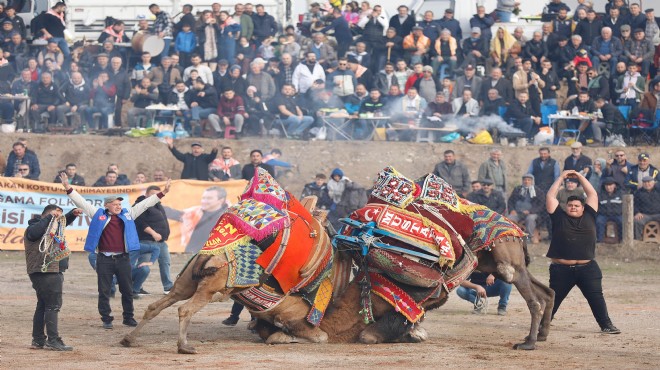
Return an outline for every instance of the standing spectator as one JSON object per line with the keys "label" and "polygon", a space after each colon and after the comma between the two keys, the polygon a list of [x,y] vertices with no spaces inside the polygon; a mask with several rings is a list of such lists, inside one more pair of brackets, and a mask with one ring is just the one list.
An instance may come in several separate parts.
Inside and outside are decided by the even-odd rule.
{"label": "standing spectator", "polygon": [[603,27],[601,19],[597,19],[597,13],[592,9],[587,10],[587,17],[584,19],[578,22],[573,34],[581,36],[584,47],[587,51],[590,51],[595,38],[600,35],[600,31]]}
{"label": "standing spectator", "polygon": [[504,193],[506,193],[506,178],[507,176],[505,163],[501,160],[502,150],[495,148],[490,150],[490,155],[489,159],[480,165],[478,173],[478,180],[482,182],[487,179],[489,179],[494,182],[495,189]]}
{"label": "standing spectator", "polygon": [[444,161],[437,164],[434,169],[433,173],[448,182],[458,194],[464,197],[466,196],[470,188],[470,179],[467,167],[461,162],[456,160],[455,152],[452,150],[447,150],[443,153],[444,157]]}
{"label": "standing spectator", "polygon": [[[197,29],[196,34],[198,41],[200,57],[198,63],[203,60],[206,67],[209,68],[208,73],[210,77],[212,70],[216,67],[219,54],[218,45],[220,31],[216,19],[210,10],[204,10],[202,17],[202,24]],[[188,77],[191,72],[184,73],[184,78]],[[191,62],[194,66],[195,64],[192,60],[196,55],[191,56]]]}
{"label": "standing spectator", "polygon": [[563,171],[574,170],[583,174],[583,176],[588,177],[589,168],[592,164],[592,160],[587,156],[582,154],[582,149],[583,145],[579,142],[576,142],[571,145],[571,156],[567,157],[564,162]]}
{"label": "standing spectator", "polygon": [[452,37],[459,41],[463,39],[463,36],[460,24],[454,17],[454,10],[448,7],[445,11],[443,18],[438,21],[439,29],[446,29],[450,31]]}
{"label": "standing spectator", "polygon": [[642,240],[644,228],[646,224],[652,221],[660,221],[660,190],[656,186],[656,179],[652,176],[645,176],[642,180],[642,186],[634,192],[634,227],[635,239]]}
{"label": "standing spectator", "polygon": [[152,4],[148,7],[151,13],[156,16],[156,18],[153,24],[153,33],[164,41],[165,46],[162,52],[161,51],[161,56],[169,56],[169,51],[173,38],[174,26],[170,17],[169,14],[161,10],[157,4]]}
{"label": "standing spectator", "polygon": [[522,93],[528,93],[529,103],[536,114],[535,115],[540,116],[540,107],[542,98],[542,94],[541,90],[545,87],[545,81],[532,69],[532,61],[528,59],[524,59],[522,65],[522,69],[514,73],[512,80],[515,93],[517,97]]}
{"label": "standing spectator", "polygon": [[217,148],[213,148],[209,154],[204,154],[202,144],[197,142],[191,144],[191,152],[185,154],[178,151],[175,147],[172,138],[167,138],[166,141],[171,152],[177,160],[183,162],[184,166],[181,175],[181,179],[194,179],[204,181],[208,181],[209,177],[209,165],[216,157],[218,152]]}
{"label": "standing spectator", "polygon": [[251,16],[244,13],[245,7],[244,5],[239,3],[240,4],[236,4],[234,8],[235,12],[232,17],[236,23],[240,24],[241,28],[240,33],[241,37],[245,37],[248,41],[252,40],[253,33],[254,29],[254,24]]}
{"label": "standing spectator", "polygon": [[116,126],[122,126],[122,113],[123,105],[127,103],[130,97],[131,87],[132,87],[129,75],[125,68],[121,68],[123,63],[121,57],[112,57],[110,64],[110,70],[108,74],[109,79],[114,83],[116,90],[116,99],[114,113],[114,122]]}
{"label": "standing spectator", "polygon": [[657,22],[654,13],[654,9],[646,9],[645,12],[646,20],[644,29],[645,33],[646,39],[650,41],[657,46],[657,40],[660,39],[660,27]]}
{"label": "standing spectator", "polygon": [[168,56],[163,56],[161,59],[161,65],[152,69],[149,75],[151,86],[157,88],[158,96],[158,101],[165,104],[177,81],[182,79],[180,72],[172,64],[172,59]]}
{"label": "standing spectator", "polygon": [[599,205],[599,209],[596,218],[597,242],[602,242],[605,236],[607,222],[612,221],[616,223],[617,229],[617,233],[619,240],[622,236],[622,222],[623,196],[621,190],[613,178],[607,178],[602,181],[601,189],[598,195]]}
{"label": "standing spectator", "polygon": [[507,205],[509,212],[508,217],[514,222],[524,223],[527,234],[531,236],[533,244],[537,244],[539,240],[538,234],[536,233],[537,221],[543,211],[543,192],[539,187],[534,185],[534,176],[530,174],[526,174],[522,176],[522,185],[515,187],[512,192],[508,200]]}
{"label": "standing spectator", "polygon": [[182,15],[178,22],[174,26],[174,30],[177,35],[183,30],[183,26],[187,25],[191,28],[193,28],[196,22],[194,15],[192,14],[193,6],[189,4],[187,4],[182,7],[181,15]]}
{"label": "standing spectator", "polygon": [[[194,70],[198,72],[200,78],[202,78],[203,82],[212,86],[214,85],[213,73],[209,66],[202,64],[202,57],[198,54],[192,54],[190,61],[191,63],[184,71],[183,77],[184,81],[188,80],[191,76],[191,72]],[[213,62],[214,66],[215,66],[215,61]]]}
{"label": "standing spectator", "polygon": [[512,17],[513,11],[516,7],[520,5],[520,2],[513,0],[497,0],[496,11],[496,15],[500,22],[510,22]]}
{"label": "standing spectator", "polygon": [[540,157],[533,159],[526,173],[534,174],[535,184],[545,192],[547,192],[551,186],[560,175],[561,171],[558,162],[550,156],[550,149],[547,147],[541,147],[538,152]]}
{"label": "standing spectator", "polygon": [[314,182],[309,183],[304,186],[301,196],[301,199],[310,196],[316,196],[318,200],[316,206],[319,209],[329,210],[332,205],[332,200],[328,193],[328,189],[326,181],[327,178],[324,174],[320,173],[316,174]]}
{"label": "standing spectator", "polygon": [[191,25],[187,23],[183,23],[181,31],[177,35],[175,41],[175,50],[179,55],[181,62],[181,66],[184,68],[188,67],[190,63],[190,59],[192,54],[196,48],[197,42],[197,38],[196,33],[192,32]]}
{"label": "standing spectator", "polygon": [[[150,264],[152,265],[157,258],[158,262],[162,286],[165,294],[169,293],[173,285],[170,275],[170,268],[171,260],[167,243],[170,233],[170,229],[165,211],[162,205],[159,203],[149,208],[135,220],[140,244],[140,252],[150,250],[152,254]],[[136,204],[143,201],[153,195],[159,193],[161,189],[155,185],[150,185],[143,196],[137,197]],[[138,275],[139,280],[145,281],[149,272],[148,265],[143,268],[139,267],[144,261],[138,260],[138,267],[138,273],[133,275]],[[134,279],[133,291],[138,292],[142,291],[142,284],[136,284],[138,279]]]}
{"label": "standing spectator", "polygon": [[442,28],[438,21],[434,20],[434,13],[430,10],[425,11],[423,16],[423,20],[417,23],[417,27],[418,26],[423,28],[423,34],[433,42],[439,37]]}
{"label": "standing spectator", "polygon": [[620,9],[616,7],[611,7],[609,10],[609,15],[603,18],[603,26],[612,29],[612,36],[615,38],[621,38],[621,28],[627,20],[622,17],[621,18]]}
{"label": "standing spectator", "polygon": [[251,73],[247,77],[247,85],[256,87],[259,94],[264,101],[270,101],[274,97],[277,92],[274,80],[269,74],[264,72],[265,65],[264,60],[260,58],[257,58],[250,63]]}
{"label": "standing spectator", "polygon": [[317,61],[316,54],[313,52],[308,52],[306,55],[305,61],[299,64],[295,69],[292,76],[292,84],[296,91],[301,94],[306,93],[312,85],[312,81],[321,80],[325,81],[326,76],[322,66]]}
{"label": "standing spectator", "polygon": [[55,123],[57,118],[57,107],[63,103],[59,88],[53,82],[52,74],[48,72],[42,72],[40,82],[34,86],[30,94],[31,101],[30,112],[30,118],[35,124],[38,132],[46,132],[47,128],[46,126],[42,126],[39,124],[45,121],[50,124]]}
{"label": "standing spectator", "polygon": [[221,154],[222,158],[216,158],[209,166],[209,181],[225,181],[241,179],[241,167],[240,162],[233,157],[233,150],[229,147],[226,146],[221,149]]}
{"label": "standing spectator", "polygon": [[474,35],[476,26],[480,29],[480,34],[484,41],[487,46],[492,37],[492,33],[491,28],[495,22],[493,18],[486,14],[486,8],[482,5],[477,5],[477,14],[474,14],[470,21],[470,26]]}
{"label": "standing spectator", "polygon": [[334,96],[344,99],[354,93],[357,82],[355,75],[352,71],[348,69],[348,59],[340,56],[337,69],[328,76],[328,85],[332,90]]}
{"label": "standing spectator", "polygon": [[[49,250],[42,251],[42,239],[47,238],[50,231],[50,225],[57,219],[61,217],[63,212],[62,208],[52,204],[45,207],[40,216],[29,220],[23,240],[28,274],[37,297],[37,304],[32,323],[32,349],[40,349],[44,348],[59,351],[71,351],[73,348],[64,344],[59,334],[58,325],[58,315],[62,306],[63,274],[68,267],[68,257],[57,261],[53,261],[44,269],[46,260],[50,259]],[[71,224],[81,213],[79,209],[74,209],[65,215],[66,225],[59,225],[63,228]],[[56,225],[63,221],[57,220]],[[47,331],[44,336],[44,327]]]}
{"label": "standing spectator", "polygon": [[482,34],[480,27],[472,27],[470,37],[466,38],[462,43],[463,65],[480,65],[485,66],[488,53],[488,42]]}
{"label": "standing spectator", "polygon": [[545,85],[542,89],[541,94],[543,98],[541,102],[541,106],[546,105],[557,105],[557,92],[561,87],[559,78],[556,73],[552,67],[552,62],[546,59],[541,62],[541,69],[539,73],[539,76],[543,81]]}
{"label": "standing spectator", "polygon": [[68,163],[63,171],[59,171],[53,182],[56,183],[60,183],[61,181],[59,176],[62,172],[66,173],[70,185],[85,186],[85,182],[84,178],[77,173],[77,166],[73,163]]}
{"label": "standing spectator", "polygon": [[[596,232],[596,214],[598,210],[598,196],[595,190],[583,175],[574,171],[564,171],[550,189],[546,196],[546,208],[551,217],[553,230],[551,243],[546,256],[552,259],[550,266],[550,288],[555,291],[555,299],[552,316],[554,317],[562,302],[574,286],[578,286],[587,300],[594,316],[604,334],[617,334],[621,332],[613,325],[608,315],[605,301],[602,292],[602,273],[595,260]],[[569,176],[578,178],[587,195],[586,201],[582,198],[573,197],[568,199],[567,212],[560,207],[556,197],[559,188],[563,180]]]}
{"label": "standing spectator", "polygon": [[503,77],[502,69],[498,68],[493,68],[490,77],[483,80],[482,87],[481,96],[479,100],[482,101],[486,100],[490,89],[495,89],[498,91],[499,95],[508,106],[514,99],[514,93],[513,88],[511,82],[507,79]]}
{"label": "standing spectator", "polygon": [[637,65],[633,62],[629,62],[627,65],[627,70],[624,75],[618,77],[615,90],[618,96],[617,103],[620,105],[627,105],[631,106],[631,110],[635,111],[638,105],[640,104],[642,96],[646,89],[646,77],[641,75],[637,70]]}
{"label": "standing spectator", "polygon": [[38,181],[40,174],[40,168],[39,161],[36,155],[33,151],[27,150],[27,146],[23,143],[18,141],[12,145],[13,150],[7,158],[7,164],[5,168],[4,175],[6,177],[13,177],[20,174],[19,168],[27,166],[29,168],[30,178]]}
{"label": "standing spectator", "polygon": [[406,5],[401,5],[397,8],[398,14],[391,17],[389,21],[389,27],[393,27],[396,31],[396,33],[402,37],[405,37],[410,34],[412,30],[415,25],[415,20],[413,16],[409,14],[409,9]]}
{"label": "standing spectator", "polygon": [[241,172],[242,174],[242,179],[250,181],[254,176],[256,167],[260,167],[264,169],[273,177],[275,177],[275,172],[274,168],[270,165],[263,162],[263,155],[261,151],[257,149],[250,151],[250,163],[244,166]]}
{"label": "standing spectator", "polygon": [[104,329],[113,329],[110,303],[109,301],[113,275],[117,277],[122,298],[123,314],[123,325],[134,327],[138,325],[134,318],[133,297],[130,260],[128,254],[135,251],[139,251],[140,246],[136,226],[134,220],[150,207],[158,203],[162,197],[169,192],[170,186],[169,181],[162,192],[152,196],[128,209],[122,208],[123,198],[112,195],[104,198],[104,207],[96,208],[89,203],[69,185],[66,174],[61,174],[61,181],[69,197],[91,220],[84,248],[87,252],[97,254],[96,266],[99,292],[98,305]]}
{"label": "standing spectator", "polygon": [[252,17],[254,27],[252,39],[254,40],[255,44],[259,45],[266,38],[277,33],[277,28],[278,26],[275,20],[272,16],[265,12],[263,5],[260,4],[256,6],[256,13]]}
{"label": "standing spectator", "polygon": [[62,52],[67,63],[70,59],[71,54],[64,33],[66,26],[65,17],[66,5],[64,1],[59,1],[47,11],[43,15],[40,19],[40,28],[34,31],[38,34],[40,32],[43,38],[56,42],[59,48]]}
{"label": "standing spectator", "polygon": [[349,47],[352,43],[353,39],[351,30],[347,21],[342,14],[341,9],[335,8],[332,14],[334,19],[332,20],[331,24],[322,29],[321,32],[326,33],[330,30],[334,30],[334,36],[337,41],[337,57],[340,58],[345,57]]}
{"label": "standing spectator", "polygon": [[310,127],[314,122],[313,117],[304,115],[299,106],[294,99],[295,91],[294,85],[284,84],[281,91],[282,94],[276,97],[274,104],[277,108],[279,116],[290,135],[295,138],[300,138],[306,129]]}
{"label": "standing spectator", "polygon": [[506,202],[502,193],[494,189],[494,185],[491,180],[487,179],[480,183],[481,185],[481,189],[468,195],[468,199],[478,204],[485,206],[498,213],[504,215],[506,210]]}
{"label": "standing spectator", "polygon": [[659,172],[657,168],[650,164],[650,157],[648,153],[642,153],[638,155],[638,161],[637,165],[631,166],[626,179],[626,185],[630,190],[632,192],[642,187],[642,179],[645,177],[652,177],[656,182]]}

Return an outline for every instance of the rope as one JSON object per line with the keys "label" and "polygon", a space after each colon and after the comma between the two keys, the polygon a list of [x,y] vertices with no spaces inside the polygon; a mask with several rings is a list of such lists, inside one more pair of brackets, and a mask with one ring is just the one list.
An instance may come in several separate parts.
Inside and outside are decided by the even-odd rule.
{"label": "rope", "polygon": [[66,216],[63,215],[58,217],[52,217],[46,230],[39,244],[39,251],[44,255],[41,271],[43,272],[47,272],[49,265],[54,262],[59,261],[67,257],[70,253],[65,239],[64,230],[66,223]]}

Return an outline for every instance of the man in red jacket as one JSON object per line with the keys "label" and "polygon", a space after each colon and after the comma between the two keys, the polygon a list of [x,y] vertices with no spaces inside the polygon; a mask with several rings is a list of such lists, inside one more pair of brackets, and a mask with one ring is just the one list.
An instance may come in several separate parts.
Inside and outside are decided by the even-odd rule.
{"label": "man in red jacket", "polygon": [[208,118],[210,123],[214,128],[216,132],[220,132],[220,119],[225,127],[232,125],[236,128],[235,132],[237,137],[241,133],[244,121],[249,116],[245,109],[243,100],[240,96],[236,94],[232,87],[226,88],[221,97],[217,108],[217,114],[211,114]]}

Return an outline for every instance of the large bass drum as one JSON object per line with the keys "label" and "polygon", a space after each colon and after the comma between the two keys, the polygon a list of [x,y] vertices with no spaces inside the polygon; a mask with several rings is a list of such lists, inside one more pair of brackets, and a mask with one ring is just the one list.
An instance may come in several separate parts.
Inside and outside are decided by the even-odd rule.
{"label": "large bass drum", "polygon": [[164,49],[165,45],[165,41],[157,36],[144,33],[138,33],[134,35],[131,41],[131,45],[133,50],[137,53],[149,52],[152,57],[158,56]]}

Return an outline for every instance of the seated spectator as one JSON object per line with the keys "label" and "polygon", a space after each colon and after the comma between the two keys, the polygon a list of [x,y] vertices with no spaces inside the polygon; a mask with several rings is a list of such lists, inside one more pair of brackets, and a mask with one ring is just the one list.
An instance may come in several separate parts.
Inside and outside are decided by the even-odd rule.
{"label": "seated spectator", "polygon": [[132,182],[132,184],[142,184],[147,182],[147,178],[145,173],[142,172],[138,172],[136,175],[135,179]]}
{"label": "seated spectator", "polygon": [[178,69],[175,68],[172,64],[172,59],[168,56],[161,56],[161,65],[153,68],[149,76],[152,86],[157,88],[159,102],[165,103],[177,80],[181,80],[182,77]]}
{"label": "seated spectator", "polygon": [[582,155],[582,150],[583,144],[579,142],[574,142],[576,143],[571,144],[571,155],[566,158],[564,162],[563,171],[572,170],[582,173],[582,175],[588,178],[589,167],[593,164],[591,158],[583,154]]}
{"label": "seated spectator", "polygon": [[[414,87],[410,87],[406,95],[405,95],[397,102],[393,102],[390,108],[392,111],[392,121],[398,123],[414,127],[419,126],[419,120],[427,105],[426,101],[418,95],[417,89]],[[414,132],[407,130],[401,130],[401,132],[397,133],[392,130],[388,134],[392,136],[393,140],[397,141],[401,140],[402,141],[411,140],[414,136]]]}
{"label": "seated spectator", "polygon": [[433,173],[440,177],[452,186],[452,187],[460,196],[465,197],[468,193],[470,186],[470,176],[467,167],[461,162],[456,160],[456,156],[454,150],[445,150],[443,154],[444,158],[444,161],[436,164]]}
{"label": "seated spectator", "polygon": [[601,189],[598,195],[599,205],[598,211],[596,216],[597,238],[597,242],[602,242],[604,238],[606,229],[607,222],[612,221],[616,223],[617,227],[617,234],[620,241],[622,234],[622,222],[623,196],[621,190],[613,178],[607,178],[602,181]]}
{"label": "seated spectator", "polygon": [[41,80],[38,84],[34,85],[30,93],[31,102],[30,111],[30,119],[37,126],[37,131],[44,132],[46,131],[46,127],[40,125],[44,121],[51,124],[56,122],[57,117],[57,113],[56,109],[58,105],[62,104],[62,98],[58,88],[53,82],[51,73],[46,72],[41,73]]}
{"label": "seated spectator", "polygon": [[[475,31],[475,28],[479,28],[481,35],[486,44],[486,49],[484,55],[485,57],[487,53],[488,43],[492,37],[491,28],[496,21],[488,14],[486,14],[486,8],[482,5],[477,5],[477,12],[470,20],[470,26],[474,35]],[[479,64],[477,63],[469,63],[472,64]],[[504,22],[503,20],[500,21]]]}
{"label": "seated spectator", "polygon": [[430,102],[435,100],[435,95],[438,90],[435,80],[433,76],[433,68],[427,65],[423,67],[422,71],[422,77],[416,80],[414,87],[418,90],[419,94],[425,101]]}
{"label": "seated spectator", "polygon": [[581,199],[585,199],[586,195],[584,191],[581,187],[578,187],[579,181],[575,178],[567,178],[564,183],[564,187],[558,191],[557,198],[560,203],[560,207],[566,212],[567,208],[566,202],[568,201],[569,197],[574,196],[580,197]]}
{"label": "seated spectator", "polygon": [[[235,126],[235,135],[237,139],[242,133],[244,120],[250,116],[245,110],[245,106],[243,100],[231,87],[228,87],[223,93],[218,104],[216,113],[208,116],[209,121],[216,131],[218,133],[222,132],[224,127]],[[220,125],[222,122],[222,128]]]}
{"label": "seated spectator", "polygon": [[514,127],[526,134],[527,138],[533,138],[534,135],[537,129],[536,127],[541,125],[541,118],[540,114],[533,110],[532,106],[528,102],[529,97],[527,93],[523,92],[518,94],[517,98],[509,107],[504,117],[506,121],[510,123]]}
{"label": "seated spectator", "polygon": [[246,93],[248,85],[246,79],[242,77],[241,73],[242,69],[238,65],[234,65],[229,68],[229,73],[224,77],[215,86],[219,96],[228,89],[232,89],[235,93],[242,98],[246,97]]}
{"label": "seated spectator", "polygon": [[374,77],[370,69],[360,64],[355,57],[349,56],[347,59],[349,68],[354,74],[358,85],[360,84],[364,85],[367,91],[372,87],[373,83]]}
{"label": "seated spectator", "polygon": [[131,82],[134,86],[138,84],[143,78],[150,76],[152,69],[157,67],[151,63],[152,57],[150,53],[145,51],[141,56],[141,61],[136,64],[130,77]]}
{"label": "seated spectator", "polygon": [[64,62],[64,56],[58,46],[57,41],[51,39],[47,44],[45,49],[41,50],[37,55],[37,61],[39,66],[43,66],[45,59],[50,59],[56,62],[56,63],[60,68]]}
{"label": "seated spectator", "polygon": [[487,99],[488,93],[490,89],[496,89],[499,95],[507,106],[512,102],[514,98],[514,94],[513,89],[511,82],[507,79],[503,77],[502,68],[493,68],[491,71],[490,77],[484,79],[482,85],[482,89],[478,100],[483,102]]}
{"label": "seated spectator", "polygon": [[314,81],[321,80],[325,81],[326,77],[325,73],[321,64],[317,62],[317,58],[315,52],[309,52],[305,54],[305,60],[303,61],[294,69],[292,77],[292,84],[298,93],[303,94],[307,92],[311,87]]}
{"label": "seated spectator", "polygon": [[339,59],[337,69],[328,75],[328,85],[332,90],[332,94],[342,99],[345,99],[354,93],[357,82],[354,72],[348,69],[348,62],[347,58],[341,57]]}
{"label": "seated spectator", "polygon": [[[184,70],[183,76],[183,80],[186,81],[191,78],[191,73],[193,70],[197,71],[199,77],[203,80],[205,84],[214,85],[213,73],[209,67],[209,66],[202,64],[202,59],[199,54],[192,54],[190,61],[191,64],[186,68]],[[200,39],[200,45],[203,44]]]}
{"label": "seated spectator", "polygon": [[590,98],[595,102],[595,100],[602,97],[605,101],[610,101],[610,87],[608,79],[604,75],[599,75],[598,70],[592,67],[587,70],[587,75],[589,79],[588,86],[588,90]]}
{"label": "seated spectator", "polygon": [[503,27],[499,27],[495,36],[491,41],[489,60],[487,64],[487,69],[489,70],[496,67],[504,68],[506,65],[510,56],[510,50],[517,42],[515,38],[511,35],[507,29]]}
{"label": "seated spectator", "polygon": [[309,52],[314,53],[316,62],[323,66],[323,68],[327,68],[337,62],[338,55],[335,48],[328,44],[324,33],[317,32],[312,35],[312,41],[305,49],[304,54],[308,59]]}
{"label": "seated spectator", "polygon": [[391,62],[387,62],[382,70],[376,75],[373,87],[378,89],[382,96],[387,95],[391,86],[394,85],[398,85],[399,83],[398,79],[394,70],[394,66]]}
{"label": "seated spectator", "polygon": [[[117,91],[116,85],[109,79],[108,73],[104,71],[99,74],[97,78],[93,82],[90,92],[90,96],[93,102],[91,106],[84,110],[86,120],[91,128],[96,129],[108,128],[108,116],[114,113],[115,109],[115,102]],[[97,126],[93,119],[93,113],[100,113],[101,116]]]}
{"label": "seated spectator", "polygon": [[[404,36],[403,42],[403,48],[406,54],[406,58],[410,61],[411,64],[421,63],[431,47],[431,42],[428,37],[424,36],[422,27],[414,26],[411,33]],[[400,32],[396,32],[403,36]],[[454,48],[455,46],[455,38],[454,40]]]}
{"label": "seated spectator", "polygon": [[454,99],[452,103],[452,108],[454,112],[454,117],[463,117],[467,118],[472,117],[478,117],[480,109],[478,101],[472,97],[472,91],[469,89],[465,89],[461,97]]}
{"label": "seated spectator", "polygon": [[[486,59],[488,55],[489,42],[491,33],[489,27],[487,36],[486,32],[479,27],[473,26],[471,30],[471,36],[465,39],[462,44],[463,61],[463,65],[477,65],[486,66]],[[488,18],[489,22],[493,22],[492,18],[488,17],[480,18],[481,19]],[[469,21],[471,22],[475,19],[476,15]]]}
{"label": "seated spectator", "polygon": [[599,124],[595,115],[596,109],[594,102],[590,98],[588,90],[584,89],[579,92],[577,99],[570,100],[566,106],[566,110],[570,111],[579,115],[585,116],[589,115],[594,117],[590,120],[567,120],[567,128],[572,129],[577,129],[581,133],[580,138],[580,142],[586,142],[587,135],[585,131],[590,128],[593,137],[594,143],[599,144],[603,142],[600,124]]}
{"label": "seated spectator", "polygon": [[355,51],[348,52],[347,56],[351,56],[355,58],[359,64],[367,68],[371,68],[372,64],[371,55],[366,49],[366,44],[360,41],[355,44]]}
{"label": "seated spectator", "polygon": [[27,61],[30,55],[30,51],[28,46],[23,37],[18,33],[13,33],[11,36],[11,42],[4,45],[3,49],[5,53],[5,56],[14,67],[15,71],[20,71],[26,68]]}
{"label": "seated spectator", "polygon": [[537,244],[539,241],[538,235],[535,233],[537,220],[544,209],[544,195],[541,189],[534,185],[534,176],[530,174],[526,174],[522,176],[522,185],[516,186],[513,190],[508,200],[507,205],[509,212],[508,218],[517,223],[524,223],[526,233],[532,237],[532,243]]}
{"label": "seated spectator", "polygon": [[329,210],[332,205],[332,200],[328,193],[328,188],[326,182],[327,177],[324,174],[320,173],[315,175],[315,181],[307,184],[304,187],[301,195],[301,199],[310,196],[317,196],[317,201],[316,208],[318,209]]}
{"label": "seated spectator", "polygon": [[187,105],[190,107],[191,113],[191,125],[197,125],[201,119],[206,119],[217,110],[218,98],[215,88],[211,85],[207,85],[201,77],[198,77],[194,83],[194,89],[189,90],[185,97]]}
{"label": "seated spectator", "polygon": [[446,101],[444,93],[440,91],[436,92],[434,101],[428,103],[427,108],[425,113],[426,119],[426,127],[442,127],[441,123],[444,116],[450,117],[453,113],[452,105]]}
{"label": "seated spectator", "polygon": [[591,52],[593,56],[592,60],[594,68],[598,68],[601,63],[609,63],[610,67],[610,73],[613,74],[617,63],[623,51],[623,45],[618,37],[613,37],[613,32],[611,28],[607,27],[603,27],[601,30],[601,36],[597,36],[594,40],[592,45]]}
{"label": "seated spectator", "polygon": [[547,44],[546,46],[545,42],[542,37],[542,33],[539,31],[535,31],[533,34],[533,38],[524,45],[522,57],[531,60],[533,68],[538,71],[541,69],[541,61],[547,57],[548,53]]}
{"label": "seated spectator", "polygon": [[89,106],[90,100],[90,89],[80,72],[74,72],[71,76],[71,80],[64,84],[61,90],[61,94],[65,102],[57,107],[57,122],[63,124],[67,124],[67,113],[76,114],[81,114]]}
{"label": "seated spectator", "polygon": [[295,138],[301,138],[306,129],[310,127],[314,122],[313,117],[303,115],[303,113],[298,104],[294,101],[295,90],[293,86],[286,83],[282,88],[282,94],[276,97],[274,104],[277,108],[279,116],[287,130],[289,135]]}
{"label": "seated spectator", "polygon": [[264,72],[265,63],[262,58],[257,58],[250,63],[251,72],[247,77],[247,85],[256,87],[261,97],[265,101],[269,101],[277,94],[276,86],[274,81],[270,74]]}
{"label": "seated spectator", "polygon": [[657,168],[650,164],[650,157],[648,153],[642,153],[638,155],[638,164],[632,166],[628,172],[626,179],[626,185],[632,193],[633,192],[641,188],[642,188],[642,179],[646,177],[650,177],[656,182],[659,172]]}
{"label": "seated spectator", "polygon": [[[376,116],[385,113],[386,109],[385,103],[381,96],[380,90],[372,88],[369,94],[369,99],[365,99],[362,103],[358,112],[359,116],[362,116],[366,114],[371,114]],[[372,126],[364,120],[356,120],[354,138],[360,140],[370,137],[372,133],[371,130]]]}
{"label": "seated spectator", "polygon": [[656,181],[654,177],[650,176],[645,176],[642,180],[642,186],[634,192],[634,227],[635,239],[642,240],[644,228],[647,223],[651,221],[660,221],[660,190],[656,186]]}
{"label": "seated spectator", "polygon": [[475,75],[475,67],[472,65],[466,65],[463,75],[457,78],[453,88],[452,93],[453,98],[459,97],[463,95],[463,89],[470,89],[473,93],[472,95],[477,101],[482,89],[482,78]]}
{"label": "seated spectator", "polygon": [[267,129],[271,127],[274,115],[274,112],[270,111],[266,103],[262,100],[254,86],[251,86],[246,89],[245,109],[248,114],[248,117],[245,123],[245,128],[246,134],[253,134],[263,136],[267,133]]}
{"label": "seated spectator", "polygon": [[120,185],[116,183],[117,181],[117,176],[118,176],[117,172],[110,170],[106,172],[105,176],[103,176],[92,185],[94,187],[105,187],[118,186]]}
{"label": "seated spectator", "polygon": [[146,107],[159,102],[159,91],[157,87],[152,84],[150,78],[145,77],[134,87],[129,100],[133,103],[133,107],[129,109],[128,114],[129,121],[128,123],[130,127],[140,127],[139,122],[140,118],[143,118],[145,123],[145,128],[147,126],[148,122],[152,117],[152,113],[147,110]]}
{"label": "seated spectator", "polygon": [[493,274],[488,274],[477,271],[475,271],[465,280],[459,286],[456,291],[459,297],[469,302],[474,304],[473,314],[485,315],[487,306],[485,303],[486,297],[500,297],[498,303],[497,314],[501,316],[506,315],[509,298],[512,289],[512,285],[500,279],[496,279]]}
{"label": "seated spectator", "polygon": [[191,114],[190,108],[186,101],[186,96],[189,90],[188,88],[182,80],[177,81],[173,90],[169,94],[165,103],[168,105],[174,105],[179,109],[173,112],[169,111],[162,111],[160,115],[168,116],[173,115],[177,117],[183,118],[184,122],[184,127],[186,131],[191,132],[191,124],[190,126]]}
{"label": "seated spectator", "polygon": [[603,175],[604,177],[613,178],[617,184],[619,189],[623,191],[627,191],[627,186],[626,181],[628,174],[632,168],[632,164],[627,161],[626,156],[624,150],[619,149],[613,152],[613,156],[606,160],[606,167]]}
{"label": "seated spectator", "polygon": [[499,148],[490,149],[489,155],[489,159],[481,164],[478,171],[478,180],[482,181],[488,179],[492,180],[494,182],[495,188],[503,193],[506,193],[506,167],[504,161],[501,160],[502,152]]}
{"label": "seated spectator", "polygon": [[[113,183],[118,186],[121,185],[130,185],[131,181],[126,174],[120,174],[119,169],[117,164],[110,163],[107,168],[106,176],[101,176],[97,179],[96,183],[102,183],[106,180],[107,172],[113,172],[116,174],[116,178]],[[95,186],[108,186],[106,185],[92,185]]]}
{"label": "seated spectator", "polygon": [[503,195],[500,191],[494,189],[494,184],[492,180],[486,179],[481,182],[481,190],[477,191],[472,195],[470,200],[478,204],[485,206],[498,213],[504,215],[506,210],[506,202]]}
{"label": "seated spectator", "polygon": [[466,199],[467,199],[472,202],[476,203],[476,201],[478,194],[482,189],[482,182],[478,180],[475,180],[471,182],[471,192],[467,195]]}
{"label": "seated spectator", "polygon": [[[394,74],[396,76],[400,91],[405,91],[407,84],[408,79],[414,74],[413,70],[409,68],[405,60],[402,59],[397,61],[395,65],[396,67]],[[423,67],[423,65],[420,66]],[[421,74],[421,69],[420,72]]]}
{"label": "seated spectator", "polygon": [[488,92],[487,99],[484,101],[479,114],[481,116],[489,116],[493,115],[500,116],[500,108],[506,106],[505,101],[500,97],[497,89],[491,88]]}
{"label": "seated spectator", "polygon": [[[424,78],[423,77],[423,69],[424,67],[422,63],[416,63],[413,67],[413,72],[408,78],[405,83],[405,86],[404,93],[407,93],[410,87],[414,87],[418,79]],[[449,95],[447,98],[449,99]]]}
{"label": "seated spectator", "polygon": [[[7,100],[0,100],[0,116],[3,124],[14,124],[14,102]],[[0,80],[0,95],[8,95],[12,94],[11,87],[9,81]]]}
{"label": "seated spectator", "polygon": [[658,76],[649,83],[649,91],[644,94],[639,108],[643,110],[648,110],[653,112],[660,108],[660,104],[657,103],[660,101],[660,76]]}
{"label": "seated spectator", "polygon": [[241,179],[241,167],[240,162],[233,157],[233,150],[229,147],[226,146],[221,149],[221,158],[214,159],[209,166],[209,180],[217,182],[222,181],[236,180]]}
{"label": "seated spectator", "polygon": [[458,46],[457,39],[452,36],[451,32],[447,29],[443,29],[440,34],[440,37],[435,41],[434,46],[431,52],[433,71],[440,71],[441,66],[446,65],[449,70],[445,73],[451,76],[454,76],[458,60]]}

